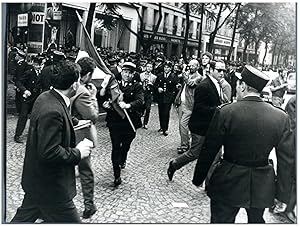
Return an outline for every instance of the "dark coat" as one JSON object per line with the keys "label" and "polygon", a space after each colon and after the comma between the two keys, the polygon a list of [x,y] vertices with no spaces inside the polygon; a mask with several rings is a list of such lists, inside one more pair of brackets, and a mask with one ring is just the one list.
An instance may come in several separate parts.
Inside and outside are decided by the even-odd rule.
{"label": "dark coat", "polygon": [[22,95],[27,90],[31,92],[31,96],[30,96],[22,101],[33,104],[36,99],[41,92],[41,88],[39,78],[33,66],[31,65],[25,65],[28,63],[24,63],[21,67],[22,69],[18,68],[15,80],[15,84],[17,88],[17,92],[18,92]]}
{"label": "dark coat", "polygon": [[[122,86],[122,81],[118,81],[120,89],[123,93],[123,101],[126,103],[131,104],[131,108],[127,109],[128,114],[132,121],[132,122],[136,129],[141,127],[142,125],[141,119],[144,100],[143,91],[142,85],[138,82],[134,80],[132,80],[126,87]],[[120,130],[132,130],[132,129],[129,122],[126,117],[123,120],[121,117],[113,108],[107,110],[107,114],[106,119],[108,128],[109,127],[115,127],[119,129]],[[110,97],[107,96],[106,98],[102,99],[102,103]]]}
{"label": "dark coat", "polygon": [[194,95],[194,105],[192,113],[189,122],[189,128],[191,132],[202,136],[205,136],[207,130],[214,113],[217,106],[221,104],[220,98],[217,90],[214,84],[211,79],[207,77],[196,87]]}
{"label": "dark coat", "polygon": [[[157,101],[160,103],[169,103],[169,104],[174,102],[178,90],[176,87],[179,83],[179,78],[174,73],[170,73],[170,75],[166,78],[165,78],[163,73],[158,75],[154,84],[154,89],[156,90],[157,94]],[[159,87],[163,89],[165,91],[162,93],[158,93],[158,89]]]}
{"label": "dark coat", "polygon": [[[262,101],[259,97],[249,96],[235,103],[229,104],[217,109],[208,131],[196,165],[193,181],[194,185],[200,185],[204,180],[216,154],[218,153],[222,145],[224,146],[224,159],[216,168],[210,179],[208,187],[208,196],[213,200],[222,202],[234,207],[257,208],[263,208],[272,206],[274,201],[274,197],[283,202],[288,202],[291,183],[291,174],[293,158],[293,153],[291,147],[291,135],[288,115],[282,110]],[[277,163],[277,182],[275,182],[275,173],[272,165],[267,163],[270,152],[274,147],[276,149]]]}
{"label": "dark coat", "polygon": [[28,136],[26,146],[26,150],[21,183],[24,190],[32,199],[41,205],[55,204],[72,200],[76,193],[75,175],[74,166],[78,164],[81,158],[80,151],[75,148],[75,136],[71,119],[64,101],[60,95],[54,89],[43,93],[39,96],[34,105],[31,116]]}

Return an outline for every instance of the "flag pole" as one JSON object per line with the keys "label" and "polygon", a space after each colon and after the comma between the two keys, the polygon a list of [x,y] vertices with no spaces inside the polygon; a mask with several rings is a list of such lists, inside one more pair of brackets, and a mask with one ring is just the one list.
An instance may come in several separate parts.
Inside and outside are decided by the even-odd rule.
{"label": "flag pole", "polygon": [[134,132],[136,132],[136,130],[128,114],[126,109],[123,109],[126,116]]}

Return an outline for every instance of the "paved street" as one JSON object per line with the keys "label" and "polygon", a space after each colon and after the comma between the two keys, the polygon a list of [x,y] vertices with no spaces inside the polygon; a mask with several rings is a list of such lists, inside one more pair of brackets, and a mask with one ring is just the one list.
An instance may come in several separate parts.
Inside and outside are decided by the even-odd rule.
{"label": "paved street", "polygon": [[[170,159],[175,158],[177,154],[176,148],[179,144],[178,121],[175,111],[173,110],[170,125],[170,134],[166,137],[160,135],[157,131],[159,127],[157,105],[152,110],[148,131],[140,128],[137,132],[137,136],[132,145],[128,158],[126,169],[122,173],[123,182],[116,190],[113,186],[113,175],[110,157],[111,151],[111,145],[108,130],[105,125],[103,116],[97,124],[98,136],[100,146],[92,152],[92,161],[95,177],[95,203],[98,209],[95,215],[91,219],[83,220],[83,222],[94,223],[209,223],[210,219],[209,199],[206,195],[203,189],[195,187],[191,182],[193,174],[195,162],[189,164],[176,172],[172,182],[169,181],[166,172]],[[15,213],[23,198],[23,191],[20,185],[23,159],[24,159],[25,143],[20,145],[14,142],[13,138],[17,117],[14,115],[7,115],[7,145],[6,168],[7,172],[6,177],[6,221],[10,221]],[[279,216],[275,216],[266,209],[264,217],[267,223],[290,223]],[[77,178],[77,195],[74,202],[81,213],[84,209],[79,178]],[[245,211],[242,208],[236,220],[237,223],[246,223],[247,219]]]}

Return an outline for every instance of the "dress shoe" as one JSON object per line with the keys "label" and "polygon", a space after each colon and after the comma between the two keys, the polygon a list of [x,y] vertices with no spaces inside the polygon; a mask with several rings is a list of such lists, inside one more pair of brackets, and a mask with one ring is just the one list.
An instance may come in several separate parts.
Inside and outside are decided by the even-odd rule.
{"label": "dress shoe", "polygon": [[162,132],[164,130],[160,128],[158,131],[158,132]]}
{"label": "dress shoe", "polygon": [[146,125],[143,126],[144,129],[148,129],[148,126]]}
{"label": "dress shoe", "polygon": [[168,167],[167,173],[169,180],[172,181],[173,176],[176,170],[173,166],[172,164],[172,160],[169,164],[169,169]]}
{"label": "dress shoe", "polygon": [[125,169],[126,165],[126,162],[124,162],[124,163],[120,165],[121,169]]}
{"label": "dress shoe", "polygon": [[86,219],[91,217],[92,215],[96,213],[97,210],[95,206],[91,207],[93,208],[86,208],[83,213],[82,218]]}
{"label": "dress shoe", "polygon": [[114,183],[114,187],[116,187],[122,183],[121,177],[117,177],[119,178],[115,178]]}
{"label": "dress shoe", "polygon": [[16,134],[14,137],[14,141],[17,143],[23,143],[23,142],[20,136],[16,136]]}
{"label": "dress shoe", "polygon": [[168,136],[168,131],[163,131],[163,135],[166,136]]}

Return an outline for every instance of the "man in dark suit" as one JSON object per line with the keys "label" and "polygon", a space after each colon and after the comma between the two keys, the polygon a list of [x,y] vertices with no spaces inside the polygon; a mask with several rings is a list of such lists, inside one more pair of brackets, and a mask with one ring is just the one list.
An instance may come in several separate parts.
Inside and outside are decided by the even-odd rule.
{"label": "man in dark suit", "polygon": [[169,163],[169,167],[167,173],[170,181],[172,179],[175,171],[179,169],[192,161],[196,160],[199,154],[200,149],[204,142],[206,133],[213,115],[217,107],[217,106],[221,104],[221,100],[220,93],[222,89],[218,83],[219,78],[222,76],[225,70],[225,66],[224,62],[220,61],[210,61],[209,73],[206,74],[207,77],[195,88],[194,99],[194,104],[191,116],[188,125],[191,132],[192,137],[191,148],[187,151],[173,160]]}
{"label": "man in dark suit", "polygon": [[[116,110],[112,106],[109,100],[109,95],[106,95],[102,100],[102,106],[107,110],[107,114],[106,119],[109,130],[112,143],[112,162],[115,180],[114,181],[114,185],[115,187],[121,184],[121,169],[124,169],[126,164],[127,156],[131,144],[136,135],[136,131],[132,127],[128,119],[126,118],[122,118]],[[140,128],[142,125],[141,119],[143,103],[144,102],[143,89],[141,84],[133,79],[136,68],[135,64],[131,62],[125,62],[123,65],[121,75],[123,80],[119,81],[118,80],[120,89],[123,93],[123,101],[119,101],[119,105],[122,109],[126,109],[135,129]]]}
{"label": "man in dark suit", "polygon": [[61,62],[56,69],[56,73],[51,79],[54,88],[41,94],[37,99],[33,107],[27,141],[22,177],[22,187],[25,193],[23,201],[12,221],[13,223],[22,222],[35,222],[37,218],[42,218],[46,222],[68,223],[81,221],[76,208],[72,200],[76,194],[75,173],[74,166],[78,164],[80,160],[89,156],[90,152],[90,146],[83,141],[75,147],[75,135],[71,119],[68,108],[70,102],[69,98],[75,95],[78,85],[78,81],[80,69],[78,64],[70,62]]}
{"label": "man in dark suit", "polygon": [[154,88],[156,89],[158,93],[157,97],[158,105],[159,117],[160,127],[159,132],[160,132],[165,136],[169,135],[168,134],[168,129],[170,116],[170,112],[172,104],[174,101],[177,93],[180,87],[179,79],[172,71],[173,66],[172,62],[168,61],[165,64],[164,68],[164,72],[158,75],[156,80],[154,84]]}
{"label": "man in dark suit", "polygon": [[[79,59],[77,63],[81,66],[80,79],[80,84],[77,90],[76,95],[71,98],[71,110],[72,116],[76,117],[79,120],[91,120],[91,127],[75,131],[76,139],[77,143],[86,138],[93,141],[95,147],[97,143],[95,123],[98,118],[98,105],[96,97],[97,89],[94,84],[91,83],[92,75],[96,67],[96,63],[92,58],[88,57],[84,57]],[[89,157],[81,160],[78,166],[80,179],[81,183],[85,209],[84,209],[82,217],[86,219],[91,217],[97,210],[94,204],[94,176],[91,164],[91,155]]]}
{"label": "man in dark suit", "polygon": [[[265,207],[272,207],[275,198],[281,201],[276,209],[288,202],[291,183],[291,176],[293,165],[293,155],[289,119],[288,115],[283,111],[264,101],[260,98],[260,93],[269,80],[268,76],[256,69],[250,66],[245,66],[237,82],[236,88],[237,94],[237,102],[229,104],[217,109],[209,128],[197,162],[193,179],[193,184],[198,186],[204,181],[211,164],[223,144],[224,150],[223,158],[216,168],[209,181],[207,193],[211,200],[211,223],[234,223],[237,214],[240,208],[246,208],[249,223],[264,223],[263,215]],[[274,147],[276,149],[277,163],[277,179],[275,182],[275,175],[273,166],[268,161],[269,154]]]}
{"label": "man in dark suit", "polygon": [[20,111],[14,137],[15,142],[19,143],[23,143],[21,136],[25,128],[28,118],[29,113],[30,113],[34,103],[41,91],[41,88],[39,82],[39,77],[41,61],[39,58],[34,58],[32,66],[31,64],[24,63],[25,65],[21,65],[17,70],[17,72],[15,80],[15,84],[17,89],[17,93],[16,95],[20,96]]}

